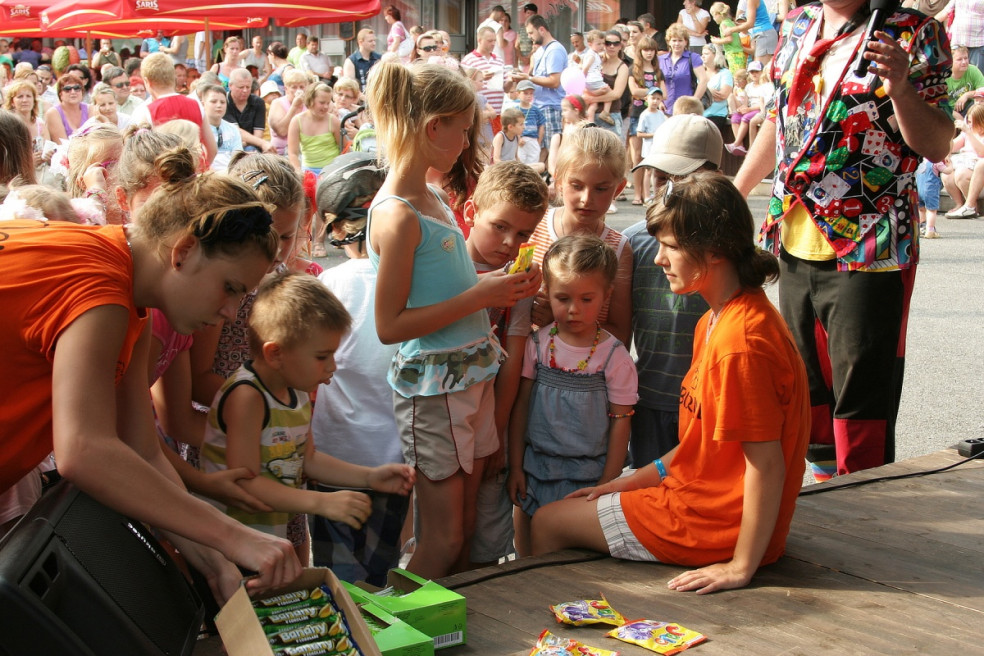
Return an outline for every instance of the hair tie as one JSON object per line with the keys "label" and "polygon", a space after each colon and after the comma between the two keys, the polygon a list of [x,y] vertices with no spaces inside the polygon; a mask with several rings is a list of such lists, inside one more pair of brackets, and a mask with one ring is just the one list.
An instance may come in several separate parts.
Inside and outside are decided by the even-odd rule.
{"label": "hair tie", "polygon": [[223,210],[218,210],[200,219],[194,231],[194,235],[206,246],[225,243],[242,243],[250,237],[262,237],[269,233],[272,222],[271,214],[259,204],[225,210],[221,220],[216,219]]}
{"label": "hair tie", "polygon": [[578,113],[582,113],[585,111],[581,99],[574,95],[567,95],[564,99],[576,109]]}

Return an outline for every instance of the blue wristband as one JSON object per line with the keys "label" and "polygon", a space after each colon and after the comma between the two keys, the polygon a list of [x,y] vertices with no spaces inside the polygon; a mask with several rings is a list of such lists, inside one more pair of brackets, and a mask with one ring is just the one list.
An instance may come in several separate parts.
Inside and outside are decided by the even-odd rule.
{"label": "blue wristband", "polygon": [[661,480],[667,478],[667,471],[665,466],[661,459],[657,459],[653,461],[653,462],[661,478]]}

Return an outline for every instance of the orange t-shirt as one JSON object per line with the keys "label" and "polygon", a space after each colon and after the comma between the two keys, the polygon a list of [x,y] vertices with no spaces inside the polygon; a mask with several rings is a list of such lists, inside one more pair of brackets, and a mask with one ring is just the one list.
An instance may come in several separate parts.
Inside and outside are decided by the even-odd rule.
{"label": "orange t-shirt", "polygon": [[761,564],[770,563],[781,557],[803,477],[810,425],[809,388],[802,360],[785,323],[762,290],[745,292],[727,304],[705,344],[709,313],[696,325],[693,363],[682,384],[679,420],[681,442],[673,458],[668,477],[658,487],[622,492],[620,500],[628,525],[636,537],[659,561],[690,566],[700,566],[732,559],[742,519],[745,463],[741,443],[780,440],[787,469],[778,519]]}
{"label": "orange t-shirt", "polygon": [[60,222],[25,221],[4,221],[0,227],[0,400],[0,492],[8,488],[33,469],[52,449],[52,366],[58,339],[64,329],[87,310],[104,305],[121,305],[130,311],[128,330],[120,351],[116,374],[117,384],[129,364],[133,348],[145,324],[147,312],[134,306],[132,283],[132,257],[121,226],[92,227]]}

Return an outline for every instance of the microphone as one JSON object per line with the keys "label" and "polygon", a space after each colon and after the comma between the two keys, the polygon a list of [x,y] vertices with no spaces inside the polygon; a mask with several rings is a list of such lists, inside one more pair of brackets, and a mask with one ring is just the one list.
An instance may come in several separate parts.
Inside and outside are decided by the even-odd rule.
{"label": "microphone", "polygon": [[866,76],[870,67],[872,62],[864,58],[864,53],[867,51],[869,43],[877,40],[874,33],[883,29],[886,19],[898,7],[898,0],[870,0],[870,6],[871,12],[860,51],[860,59],[856,67],[854,72],[857,77],[862,77]]}

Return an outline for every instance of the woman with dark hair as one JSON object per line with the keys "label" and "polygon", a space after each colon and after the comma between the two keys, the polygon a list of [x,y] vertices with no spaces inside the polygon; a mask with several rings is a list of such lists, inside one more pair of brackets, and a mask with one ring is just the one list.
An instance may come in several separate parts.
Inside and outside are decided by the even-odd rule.
{"label": "woman with dark hair", "polygon": [[804,364],[786,324],[761,287],[779,277],[778,259],[755,246],[751,214],[743,197],[727,178],[717,173],[697,173],[688,179],[666,183],[660,199],[647,213],[647,229],[660,243],[655,263],[662,268],[673,293],[700,294],[711,307],[698,323],[692,364],[682,383],[679,420],[680,444],[657,461],[605,484],[576,491],[564,499],[543,507],[533,516],[532,543],[535,555],[581,546],[628,560],[671,563],[695,568],[669,580],[669,589],[705,593],[746,586],[760,566],[776,561],[782,555],[802,481],[810,423],[809,387]]}
{"label": "woman with dark hair", "polygon": [[411,62],[416,62],[420,61],[427,62],[433,57],[439,56],[439,51],[440,47],[436,42],[434,35],[429,31],[418,36],[415,41],[415,47],[411,58]]}
{"label": "woman with dark hair", "polygon": [[90,95],[94,82],[92,73],[89,68],[81,64],[73,64],[68,66],[65,72],[66,74],[73,73],[81,79],[84,87],[83,96],[83,101],[87,103],[90,102]]}
{"label": "woman with dark hair", "polygon": [[602,77],[612,92],[592,98],[597,102],[602,103],[611,102],[610,114],[613,124],[598,123],[599,127],[609,130],[621,138],[624,138],[623,123],[623,98],[628,88],[628,81],[631,62],[627,63],[622,52],[622,46],[623,42],[621,34],[618,30],[611,30],[605,33],[605,49],[602,66]]}
{"label": "woman with dark hair", "polygon": [[89,106],[83,102],[84,85],[77,73],[67,73],[59,78],[56,84],[56,89],[60,104],[48,109],[45,114],[45,121],[52,141],[58,143],[69,138],[89,118]]}
{"label": "woman with dark hair", "polygon": [[399,9],[393,5],[389,5],[383,10],[384,20],[391,26],[387,36],[387,52],[401,53],[400,45],[409,38],[409,34],[401,19],[401,13]]}
{"label": "woman with dark hair", "polygon": [[285,90],[284,74],[289,70],[295,68],[287,59],[289,52],[285,44],[279,41],[274,41],[268,47],[267,51],[268,57],[272,71],[266,79],[276,83],[281,94],[285,96]]}

